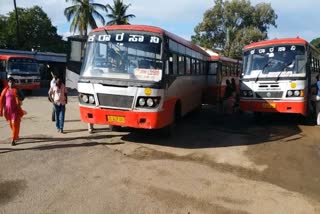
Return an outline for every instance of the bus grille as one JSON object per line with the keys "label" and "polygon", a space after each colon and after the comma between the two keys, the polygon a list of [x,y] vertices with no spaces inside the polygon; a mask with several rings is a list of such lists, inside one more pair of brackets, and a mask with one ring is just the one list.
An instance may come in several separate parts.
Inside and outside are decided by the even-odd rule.
{"label": "bus grille", "polygon": [[132,105],[134,97],[132,96],[115,95],[109,94],[99,94],[99,93],[97,94],[100,106],[112,107],[125,108],[132,108]]}
{"label": "bus grille", "polygon": [[266,92],[256,92],[256,97],[259,98],[282,98],[283,92],[281,91],[275,91],[277,92],[271,91],[270,92],[268,91]]}

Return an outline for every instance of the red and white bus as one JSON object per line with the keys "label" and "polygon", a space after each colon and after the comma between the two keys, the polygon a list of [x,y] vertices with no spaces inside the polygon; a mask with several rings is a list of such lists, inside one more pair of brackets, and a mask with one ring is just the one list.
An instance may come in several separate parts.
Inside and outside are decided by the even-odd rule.
{"label": "red and white bus", "polygon": [[81,120],[86,123],[97,124],[108,124],[111,129],[123,126],[136,128],[151,129],[158,129],[171,126],[177,120],[187,113],[201,106],[206,87],[208,63],[210,56],[199,47],[169,32],[157,27],[138,25],[121,25],[119,26],[107,26],[93,30],[89,35],[87,42],[85,57],[78,84]]}
{"label": "red and white bus", "polygon": [[216,105],[217,104],[221,104],[225,93],[226,85],[226,81],[229,80],[230,82],[234,81],[236,86],[236,93],[239,94],[239,83],[241,71],[242,61],[226,57],[220,56],[217,54],[211,56],[209,67],[208,76],[208,86],[206,95],[206,99],[207,103]]}
{"label": "red and white bus", "polygon": [[262,41],[245,46],[243,54],[243,71],[241,79],[241,89],[240,108],[244,111],[249,111],[256,112],[258,116],[262,112],[268,112],[291,113],[298,114],[306,116],[313,112],[314,108],[311,101],[311,87],[316,81],[316,77],[320,71],[320,53],[311,45],[303,39],[299,38],[291,38],[287,39],[277,39],[266,41]]}
{"label": "red and white bus", "polygon": [[38,61],[33,58],[28,56],[14,55],[0,55],[0,79],[6,84],[7,80],[9,77],[13,77],[16,81],[16,86],[20,89],[27,90],[31,90],[40,88],[40,75]]}

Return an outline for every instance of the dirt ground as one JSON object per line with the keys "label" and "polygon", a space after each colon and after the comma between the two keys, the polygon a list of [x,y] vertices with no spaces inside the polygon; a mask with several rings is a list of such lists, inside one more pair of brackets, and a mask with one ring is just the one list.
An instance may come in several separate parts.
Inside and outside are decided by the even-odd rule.
{"label": "dirt ground", "polygon": [[251,114],[235,114],[231,116],[223,116],[215,112],[211,106],[204,106],[201,111],[189,115],[178,124],[175,135],[170,138],[162,137],[161,132],[145,130],[135,130],[124,128],[119,132],[109,132],[107,126],[97,126],[94,134],[87,133],[87,125],[81,122],[79,118],[78,102],[76,96],[70,98],[66,113],[65,134],[58,133],[50,117],[52,107],[45,96],[29,96],[24,102],[23,107],[28,113],[23,119],[19,144],[13,148],[10,144],[10,129],[4,118],[0,118],[0,213],[139,213],[144,214],[155,213],[238,213],[243,214],[252,213],[320,213],[320,170],[318,166],[320,159],[320,127],[300,125],[297,117],[285,115],[265,115],[259,123],[255,122]]}

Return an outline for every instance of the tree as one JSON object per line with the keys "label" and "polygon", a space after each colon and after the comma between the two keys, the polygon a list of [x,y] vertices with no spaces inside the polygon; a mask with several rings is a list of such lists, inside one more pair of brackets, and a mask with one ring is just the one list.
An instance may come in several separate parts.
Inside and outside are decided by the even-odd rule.
{"label": "tree", "polygon": [[[57,28],[52,25],[51,21],[48,17],[46,13],[38,6],[34,6],[33,8],[26,9],[17,7],[17,11],[13,11],[8,13],[8,17],[4,16],[0,16],[0,24],[4,26],[4,30],[0,32],[2,42],[0,42],[0,47],[4,48],[26,50],[30,51],[31,49],[35,49],[39,51],[64,52],[66,47],[65,43],[62,39],[62,37],[57,34]],[[16,29],[17,24],[16,19],[16,12],[18,13],[20,26],[19,30],[21,35],[19,37],[19,41],[17,40],[16,33]]]}
{"label": "tree", "polygon": [[72,22],[70,27],[70,31],[74,32],[78,30],[81,36],[87,36],[88,28],[89,27],[92,29],[98,28],[96,23],[95,18],[97,18],[101,21],[103,25],[105,24],[105,20],[102,14],[98,12],[98,9],[104,11],[106,11],[106,6],[102,5],[103,4],[94,3],[89,0],[66,0],[66,2],[67,2],[71,1],[74,5],[68,7],[64,10],[64,14],[69,22],[72,18]]}
{"label": "tree", "polygon": [[312,46],[313,44],[320,52],[320,36],[319,38],[313,39],[311,42]]}
{"label": "tree", "polygon": [[194,30],[196,35],[192,36],[192,41],[197,44],[207,48],[215,48],[222,49],[225,56],[241,58],[241,51],[244,45],[249,44],[247,43],[263,40],[267,38],[267,32],[270,26],[276,27],[276,22],[277,16],[271,6],[271,4],[264,3],[260,3],[254,6],[252,6],[249,0],[230,0],[232,1],[215,0],[215,3],[213,7],[205,12],[204,15],[203,21],[196,26]]}
{"label": "tree", "polygon": [[18,13],[16,4],[16,0],[14,0],[14,7],[16,18],[16,35],[18,43],[20,42],[20,33],[19,31],[20,27]]}
{"label": "tree", "polygon": [[0,29],[4,29],[0,31],[0,48],[6,48],[6,40],[7,36],[5,28],[6,30],[7,28],[7,20],[8,18],[6,16],[0,15]]}
{"label": "tree", "polygon": [[112,7],[110,4],[108,4],[106,5],[107,9],[108,9],[112,12],[110,13],[106,16],[112,20],[108,22],[107,25],[119,25],[130,24],[129,21],[130,18],[134,18],[136,16],[132,14],[130,14],[126,15],[127,11],[127,10],[131,5],[132,4],[125,5],[122,0],[114,0],[113,5]]}

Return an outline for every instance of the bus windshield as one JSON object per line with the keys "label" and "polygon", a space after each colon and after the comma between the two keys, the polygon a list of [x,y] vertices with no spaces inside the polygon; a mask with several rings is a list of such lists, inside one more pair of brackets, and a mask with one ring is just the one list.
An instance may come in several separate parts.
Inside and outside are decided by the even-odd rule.
{"label": "bus windshield", "polygon": [[15,59],[10,59],[8,63],[8,74],[12,74],[17,73],[17,74],[22,73],[39,73],[38,66],[37,62],[36,61],[32,59],[20,58],[13,58]]}
{"label": "bus windshield", "polygon": [[245,76],[247,75],[252,76],[263,75],[263,74],[272,76],[272,74],[279,75],[283,75],[285,74],[290,76],[295,75],[304,76],[306,72],[306,65],[307,59],[305,51],[305,47],[301,45],[282,45],[278,46],[272,46],[254,49],[249,50],[244,52],[244,56],[243,61],[244,61],[243,74]]}
{"label": "bus windshield", "polygon": [[160,81],[162,76],[162,71],[161,48],[162,39],[158,36],[151,34],[131,32],[107,32],[104,31],[91,34],[88,39],[84,64],[82,67],[81,76],[84,77],[107,78],[124,79],[148,81]]}

